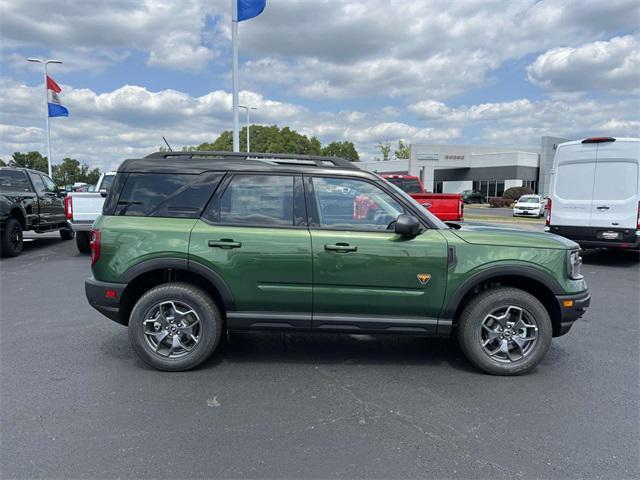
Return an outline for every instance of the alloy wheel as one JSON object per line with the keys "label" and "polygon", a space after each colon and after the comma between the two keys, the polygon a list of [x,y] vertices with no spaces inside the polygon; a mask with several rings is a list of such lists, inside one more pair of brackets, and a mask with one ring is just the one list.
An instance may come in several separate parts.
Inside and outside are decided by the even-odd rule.
{"label": "alloy wheel", "polygon": [[164,301],[156,304],[148,310],[142,325],[146,345],[155,353],[166,358],[179,358],[189,354],[200,340],[201,326],[200,319],[194,309],[186,303],[179,301]]}
{"label": "alloy wheel", "polygon": [[480,331],[480,342],[484,353],[497,362],[510,363],[522,360],[531,353],[538,339],[538,327],[534,317],[526,310],[517,306],[509,305],[495,309],[485,317],[481,324]]}

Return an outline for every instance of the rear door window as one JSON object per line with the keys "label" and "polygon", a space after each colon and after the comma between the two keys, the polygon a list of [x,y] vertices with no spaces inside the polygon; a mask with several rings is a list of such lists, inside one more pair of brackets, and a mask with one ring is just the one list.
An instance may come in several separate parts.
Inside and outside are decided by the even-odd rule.
{"label": "rear door window", "polygon": [[625,200],[635,196],[638,188],[638,164],[636,163],[621,161],[599,161],[596,168],[593,196],[594,200]]}
{"label": "rear door window", "polygon": [[9,170],[0,170],[0,191],[7,192],[28,192],[31,190],[28,182],[25,173],[21,171]]}
{"label": "rear door window", "polygon": [[206,213],[204,217],[211,222],[228,225],[287,227],[293,227],[301,222],[301,215],[295,211],[294,202],[296,186],[296,177],[289,175],[265,175],[244,174],[233,176],[223,193]]}
{"label": "rear door window", "polygon": [[181,174],[160,174],[132,173],[128,175],[116,205],[114,215],[163,217],[194,218],[198,217],[223,176],[221,173],[206,172],[199,175]]}
{"label": "rear door window", "polygon": [[560,165],[557,170],[556,177],[556,195],[565,200],[592,200],[592,195],[595,170],[595,162],[577,162],[575,163],[565,163]]}

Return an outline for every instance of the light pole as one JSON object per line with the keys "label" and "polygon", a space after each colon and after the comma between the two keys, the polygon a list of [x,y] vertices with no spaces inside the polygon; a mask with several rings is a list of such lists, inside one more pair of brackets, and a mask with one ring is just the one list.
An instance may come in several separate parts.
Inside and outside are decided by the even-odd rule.
{"label": "light pole", "polygon": [[49,114],[48,109],[48,96],[47,79],[48,75],[47,72],[47,68],[48,64],[62,64],[62,61],[50,59],[46,60],[38,58],[28,58],[27,61],[32,62],[38,63],[42,63],[44,70],[44,91],[45,95],[44,100],[46,131],[47,157],[48,167],[48,171],[49,177],[52,177],[52,165],[50,143]]}
{"label": "light pole", "polygon": [[250,110],[257,110],[257,108],[255,107],[250,107],[243,105],[238,105],[238,108],[241,108],[246,110],[246,124],[247,130],[246,134],[247,152],[250,152]]}

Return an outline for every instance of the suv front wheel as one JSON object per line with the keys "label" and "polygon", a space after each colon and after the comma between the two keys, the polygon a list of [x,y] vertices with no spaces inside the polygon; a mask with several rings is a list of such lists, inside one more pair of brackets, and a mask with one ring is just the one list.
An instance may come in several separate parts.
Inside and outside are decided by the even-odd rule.
{"label": "suv front wheel", "polygon": [[157,369],[167,371],[184,371],[195,367],[204,361],[213,353],[221,338],[223,319],[213,299],[200,288],[184,283],[170,283],[158,286],[145,293],[136,303],[131,313],[128,327],[131,344],[138,355],[144,362]]}
{"label": "suv front wheel", "polygon": [[491,374],[500,375],[517,375],[525,373],[536,367],[546,355],[550,347],[552,338],[552,324],[547,310],[534,296],[522,290],[509,287],[496,287],[484,291],[471,300],[460,315],[458,325],[458,341],[467,358],[477,367]]}

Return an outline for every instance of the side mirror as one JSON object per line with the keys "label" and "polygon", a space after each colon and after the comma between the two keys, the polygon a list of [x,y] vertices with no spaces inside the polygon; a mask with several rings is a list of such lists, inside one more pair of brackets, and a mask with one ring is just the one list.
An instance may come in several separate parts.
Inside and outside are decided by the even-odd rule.
{"label": "side mirror", "polygon": [[394,232],[399,235],[406,236],[417,236],[420,232],[420,224],[417,218],[411,215],[404,214],[400,214],[397,218],[395,224]]}
{"label": "side mirror", "polygon": [[108,193],[108,190],[106,189],[100,189],[99,192],[102,197],[106,198]]}

